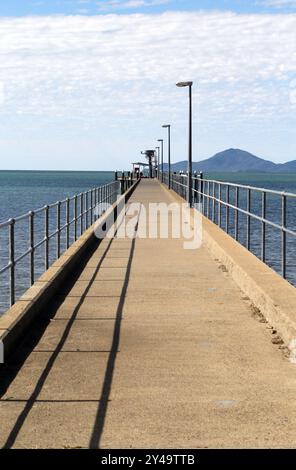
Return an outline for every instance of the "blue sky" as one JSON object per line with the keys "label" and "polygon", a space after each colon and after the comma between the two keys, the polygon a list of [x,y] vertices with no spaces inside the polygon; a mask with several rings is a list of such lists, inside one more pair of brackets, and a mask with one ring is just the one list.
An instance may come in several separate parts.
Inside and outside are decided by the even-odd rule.
{"label": "blue sky", "polygon": [[277,11],[286,12],[290,12],[296,9],[296,2],[292,0],[190,0],[104,0],[19,0],[11,0],[7,1],[2,1],[0,7],[0,15],[3,16],[7,15],[11,16],[61,14],[83,14],[87,15],[106,14],[113,12],[121,14],[141,12],[142,13],[159,13],[167,10],[176,11],[218,10],[223,11],[228,10],[243,13],[253,13]]}
{"label": "blue sky", "polygon": [[202,160],[225,148],[236,147],[250,151],[261,157],[279,162],[296,159],[296,0],[213,1],[149,0],[121,0],[99,1],[69,0],[12,0],[0,2],[0,169],[54,169],[93,170],[127,168],[130,161],[139,159],[141,150],[155,147],[157,139],[166,135],[160,124],[172,123],[172,155],[174,161],[186,159],[187,150],[187,92],[175,87],[177,80],[194,80],[194,160]]}

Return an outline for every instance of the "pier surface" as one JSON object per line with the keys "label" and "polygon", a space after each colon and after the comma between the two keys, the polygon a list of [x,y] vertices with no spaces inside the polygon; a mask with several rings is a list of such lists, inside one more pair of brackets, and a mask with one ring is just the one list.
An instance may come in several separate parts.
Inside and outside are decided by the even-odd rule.
{"label": "pier surface", "polygon": [[[296,367],[271,340],[271,332],[265,323],[258,321],[250,303],[221,264],[211,257],[205,246],[195,250],[183,250],[183,239],[118,239],[104,240],[91,252],[82,269],[78,267],[68,285],[64,286],[49,307],[50,321],[40,321],[27,337],[10,363],[1,371],[0,388],[0,441],[2,447],[33,448],[181,448],[252,447],[296,447]],[[146,206],[150,202],[177,202],[174,197],[155,180],[142,180],[128,202],[140,202]],[[127,215],[136,230],[138,221]]]}

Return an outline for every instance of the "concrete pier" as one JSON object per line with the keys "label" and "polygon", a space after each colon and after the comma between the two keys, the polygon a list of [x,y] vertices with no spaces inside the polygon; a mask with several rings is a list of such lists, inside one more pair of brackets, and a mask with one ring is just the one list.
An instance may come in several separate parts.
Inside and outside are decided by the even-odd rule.
{"label": "concrete pier", "polygon": [[[208,242],[196,250],[183,250],[183,239],[106,239],[92,247],[59,288],[8,362],[0,371],[0,443],[1,447],[34,448],[176,448],[296,447],[296,365],[289,361],[286,350],[271,324],[262,315],[234,280],[228,268],[214,256]],[[128,202],[140,202],[146,206],[151,202],[181,202],[156,180],[141,180]],[[287,284],[288,297],[292,303],[295,295]],[[136,233],[138,228],[137,220],[130,219]],[[45,282],[48,272],[39,282]],[[5,317],[0,328],[5,329]],[[274,280],[267,267],[269,279]],[[19,302],[28,302],[26,297]]]}

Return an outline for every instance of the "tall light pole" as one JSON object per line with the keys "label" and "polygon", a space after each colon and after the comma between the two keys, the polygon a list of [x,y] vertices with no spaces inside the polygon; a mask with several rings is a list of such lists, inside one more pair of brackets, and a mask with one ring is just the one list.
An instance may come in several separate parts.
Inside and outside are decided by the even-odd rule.
{"label": "tall light pole", "polygon": [[163,144],[164,140],[162,139],[158,139],[158,142],[161,142],[161,171],[162,173],[161,178],[162,183],[163,181]]}
{"label": "tall light pole", "polygon": [[159,180],[159,176],[160,162],[160,147],[158,146],[156,147],[157,153],[157,176]]}
{"label": "tall light pole", "polygon": [[188,87],[189,89],[189,138],[188,159],[188,170],[187,193],[187,198],[188,206],[192,208],[192,88],[193,82],[191,81],[187,81],[189,82],[180,82],[175,85],[178,87]]}
{"label": "tall light pole", "polygon": [[161,127],[169,129],[168,130],[168,166],[169,178],[168,187],[170,190],[171,186],[171,125],[168,124]]}

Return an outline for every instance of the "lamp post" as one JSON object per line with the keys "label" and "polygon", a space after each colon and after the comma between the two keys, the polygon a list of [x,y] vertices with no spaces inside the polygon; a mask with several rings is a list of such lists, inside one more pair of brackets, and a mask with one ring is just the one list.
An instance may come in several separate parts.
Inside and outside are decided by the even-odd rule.
{"label": "lamp post", "polygon": [[160,160],[160,147],[158,146],[156,147],[157,153],[157,176],[159,180],[159,176]]}
{"label": "lamp post", "polygon": [[162,143],[161,144],[161,171],[162,173],[161,178],[162,183],[163,181],[163,144],[164,140],[162,139],[158,139],[158,142]]}
{"label": "lamp post", "polygon": [[168,130],[168,171],[169,175],[168,188],[171,189],[171,125],[168,124],[161,127],[169,129]]}
{"label": "lamp post", "polygon": [[188,170],[187,193],[187,198],[188,206],[192,208],[192,88],[193,82],[191,81],[187,81],[189,82],[180,82],[175,85],[178,87],[188,87],[189,89],[189,138],[188,159]]}

